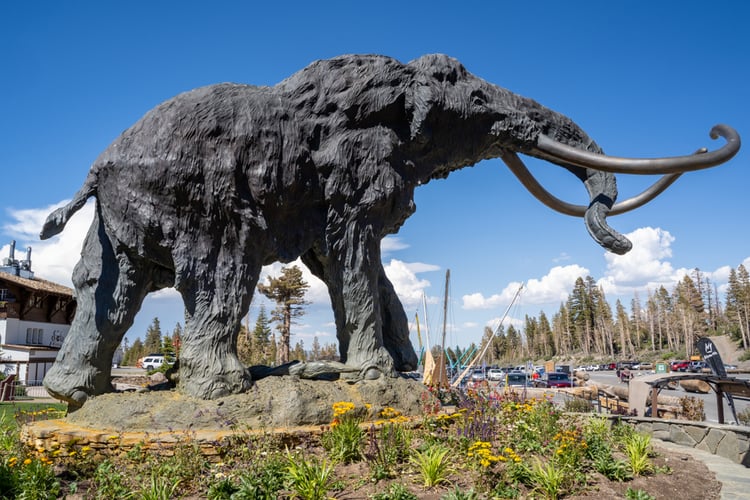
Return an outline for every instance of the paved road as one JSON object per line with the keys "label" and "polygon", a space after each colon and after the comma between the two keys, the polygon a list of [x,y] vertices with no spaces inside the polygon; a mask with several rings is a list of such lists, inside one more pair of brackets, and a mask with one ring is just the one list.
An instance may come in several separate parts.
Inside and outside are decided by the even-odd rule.
{"label": "paved road", "polygon": [[[706,416],[706,421],[713,422],[718,422],[718,413],[716,403],[716,397],[713,391],[706,394],[694,393],[687,392],[679,388],[675,390],[665,389],[661,391],[661,394],[670,396],[681,397],[690,396],[702,399],[704,402],[704,409]],[[612,385],[625,385],[620,383],[614,371],[594,371],[588,372],[592,381]],[[750,408],[750,402],[735,399],[735,407],[738,412]],[[731,411],[725,401],[724,407],[725,423],[732,423]],[[735,375],[729,374],[741,379],[750,380],[750,375],[746,374],[740,374]],[[646,374],[651,372],[644,371],[634,373],[638,374]]]}

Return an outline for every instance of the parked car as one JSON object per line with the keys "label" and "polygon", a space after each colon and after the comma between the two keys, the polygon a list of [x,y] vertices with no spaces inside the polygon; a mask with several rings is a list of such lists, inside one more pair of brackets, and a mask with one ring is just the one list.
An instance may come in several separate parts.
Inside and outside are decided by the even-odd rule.
{"label": "parked car", "polygon": [[724,365],[726,370],[737,370],[738,368],[738,366],[734,364],[726,364]]}
{"label": "parked car", "polygon": [[708,365],[709,364],[704,361],[691,361],[689,364],[688,369],[690,372],[699,373],[704,371],[704,370],[708,371],[710,370]]}
{"label": "parked car", "polygon": [[511,372],[507,374],[507,387],[530,387],[532,379],[524,373],[518,372]]}
{"label": "parked car", "polygon": [[142,362],[142,367],[147,370],[155,370],[162,366],[165,362],[165,357],[162,355],[157,355],[155,356],[149,356],[144,358]]}
{"label": "parked car", "polygon": [[481,369],[477,369],[472,372],[470,379],[473,382],[480,382],[485,380],[485,374],[483,370]]}
{"label": "parked car", "polygon": [[670,366],[670,371],[675,371],[684,372],[688,370],[690,362],[686,360],[682,360],[680,361],[673,361]]}
{"label": "parked car", "polygon": [[538,387],[557,388],[566,387],[572,387],[575,385],[567,373],[559,372],[551,372],[545,374],[533,383]]}
{"label": "parked car", "polygon": [[491,381],[501,381],[504,377],[504,372],[500,369],[489,369],[487,373],[487,379]]}

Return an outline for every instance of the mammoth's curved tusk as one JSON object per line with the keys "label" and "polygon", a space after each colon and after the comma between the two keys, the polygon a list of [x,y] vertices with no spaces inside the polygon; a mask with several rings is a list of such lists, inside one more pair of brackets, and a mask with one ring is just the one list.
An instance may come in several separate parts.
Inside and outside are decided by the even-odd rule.
{"label": "mammoth's curved tusk", "polygon": [[639,194],[622,201],[614,204],[609,212],[610,216],[619,215],[625,213],[640,207],[651,201],[657,196],[663,192],[680,177],[683,173],[667,174],[661,177],[653,184]]}
{"label": "mammoth's curved tusk", "polygon": [[715,151],[686,156],[648,159],[638,159],[615,157],[593,153],[563,144],[543,135],[539,136],[536,149],[538,155],[556,162],[562,162],[586,168],[615,173],[640,174],[646,175],[659,174],[674,174],[703,169],[718,165],[731,159],[739,150],[741,143],[740,137],[736,130],[727,125],[717,125],[712,128],[710,135],[713,140],[723,136],[727,141],[725,145]]}
{"label": "mammoth's curved tusk", "polygon": [[518,156],[514,152],[503,150],[500,157],[528,191],[536,198],[545,205],[554,210],[567,215],[578,217],[583,217],[588,207],[586,206],[568,203],[554,196],[540,184]]}
{"label": "mammoth's curved tusk", "polygon": [[[584,217],[589,207],[582,205],[568,203],[553,195],[540,184],[518,156],[514,153],[509,151],[502,151],[501,158],[504,162],[531,194],[546,206],[558,212],[575,217]],[[640,207],[652,200],[666,189],[683,174],[680,173],[665,175],[644,191],[635,196],[614,204],[608,213],[610,215],[619,215]]]}
{"label": "mammoth's curved tusk", "polygon": [[543,188],[528,170],[518,156],[513,152],[503,150],[500,155],[503,160],[526,188],[539,200],[544,204],[553,209],[567,215],[583,217],[587,228],[592,237],[603,247],[612,252],[620,255],[626,253],[633,247],[629,240],[606,224],[606,217],[610,209],[610,204],[600,200],[590,185],[586,184],[592,198],[590,206],[575,205],[565,202],[556,197]]}

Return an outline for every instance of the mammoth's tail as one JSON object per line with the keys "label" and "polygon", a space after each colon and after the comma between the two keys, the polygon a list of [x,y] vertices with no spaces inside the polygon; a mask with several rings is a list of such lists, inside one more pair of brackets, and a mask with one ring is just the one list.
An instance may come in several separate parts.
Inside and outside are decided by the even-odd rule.
{"label": "mammoth's tail", "polygon": [[40,239],[45,240],[60,233],[64,228],[70,218],[85,204],[89,197],[94,196],[97,190],[98,180],[96,175],[92,170],[82,186],[70,202],[52,212],[47,218],[40,233]]}

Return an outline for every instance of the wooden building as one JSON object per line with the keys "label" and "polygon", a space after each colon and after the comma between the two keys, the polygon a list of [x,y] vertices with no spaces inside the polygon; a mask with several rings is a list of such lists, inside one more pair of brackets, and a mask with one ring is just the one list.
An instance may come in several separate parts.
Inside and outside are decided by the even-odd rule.
{"label": "wooden building", "polygon": [[76,309],[76,305],[72,289],[46,280],[35,278],[30,268],[30,247],[25,261],[15,261],[14,256],[14,243],[11,247],[10,259],[5,259],[0,269],[0,369],[5,375],[16,374],[16,382],[29,386],[40,385],[47,371],[55,360],[60,347],[70,328]]}

